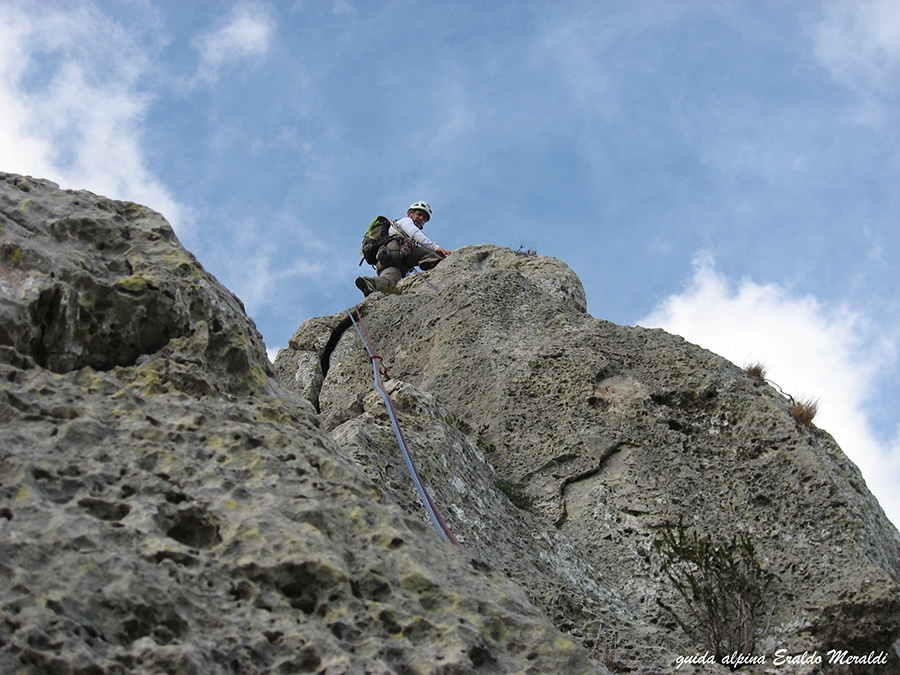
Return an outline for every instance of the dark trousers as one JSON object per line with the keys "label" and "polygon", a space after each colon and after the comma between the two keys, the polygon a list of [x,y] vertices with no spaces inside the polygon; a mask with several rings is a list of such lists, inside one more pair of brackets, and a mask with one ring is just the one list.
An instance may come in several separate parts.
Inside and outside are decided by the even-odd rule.
{"label": "dark trousers", "polygon": [[421,246],[417,247],[404,256],[401,252],[400,242],[392,241],[386,246],[387,254],[382,253],[382,259],[377,264],[376,269],[378,276],[374,282],[377,290],[382,290],[390,285],[394,285],[406,276],[412,268],[426,260],[431,259],[441,260],[441,256]]}

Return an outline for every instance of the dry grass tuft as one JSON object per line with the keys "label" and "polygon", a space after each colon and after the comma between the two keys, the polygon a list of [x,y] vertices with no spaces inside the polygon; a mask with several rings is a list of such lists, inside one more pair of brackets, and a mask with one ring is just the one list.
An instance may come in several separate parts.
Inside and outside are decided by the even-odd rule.
{"label": "dry grass tuft", "polygon": [[766,380],[767,368],[765,365],[760,362],[755,362],[744,365],[745,372],[759,384],[764,384]]}
{"label": "dry grass tuft", "polygon": [[517,250],[513,251],[516,255],[531,257],[536,257],[538,254],[536,250],[530,248],[526,249],[523,242]]}
{"label": "dry grass tuft", "polygon": [[803,398],[792,401],[790,412],[799,425],[810,427],[818,411],[818,399],[814,398]]}

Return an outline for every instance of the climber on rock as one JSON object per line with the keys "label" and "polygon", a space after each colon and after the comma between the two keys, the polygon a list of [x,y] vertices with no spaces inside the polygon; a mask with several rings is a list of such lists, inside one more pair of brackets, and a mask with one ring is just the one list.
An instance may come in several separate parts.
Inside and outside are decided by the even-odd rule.
{"label": "climber on rock", "polygon": [[433,269],[444,257],[451,255],[452,251],[439,246],[422,232],[422,227],[431,219],[432,209],[428,202],[418,201],[410,205],[406,216],[391,222],[389,241],[378,250],[376,267],[377,277],[357,277],[355,284],[366,296],[375,291],[383,291],[401,280],[417,265],[423,270]]}

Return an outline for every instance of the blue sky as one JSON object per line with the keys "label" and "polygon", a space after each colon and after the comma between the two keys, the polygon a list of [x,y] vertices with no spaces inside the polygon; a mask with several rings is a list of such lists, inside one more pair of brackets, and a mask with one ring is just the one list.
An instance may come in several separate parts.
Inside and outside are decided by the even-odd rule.
{"label": "blue sky", "polygon": [[580,274],[592,316],[627,325],[661,326],[743,365],[759,360],[783,390],[820,400],[819,426],[831,432],[855,462],[895,523],[900,523],[900,272],[900,4],[895,0],[828,2],[753,1],[303,0],[291,2],[1,1],[0,6],[0,170],[46,177],[64,186],[140,202],[163,213],[202,264],[243,300],[273,355],[305,319],[348,308],[361,297],[354,285],[360,235],[375,215],[399,216],[413,200],[426,199],[436,211],[425,232],[446,249],[479,242],[529,249],[562,259]]}

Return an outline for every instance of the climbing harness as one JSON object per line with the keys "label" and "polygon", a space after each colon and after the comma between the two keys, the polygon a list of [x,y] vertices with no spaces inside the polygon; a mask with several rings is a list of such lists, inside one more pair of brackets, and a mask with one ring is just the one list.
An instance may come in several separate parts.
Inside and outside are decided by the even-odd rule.
{"label": "climbing harness", "polygon": [[376,390],[382,396],[407,468],[431,523],[437,533],[457,546],[461,546],[450,530],[426,489],[413,462],[411,455],[401,429],[390,397],[384,386],[382,378],[382,370],[379,366],[383,359],[374,352],[361,316],[358,306],[354,308],[357,314],[355,319],[352,311],[347,310],[348,315],[362,342],[372,365]]}

